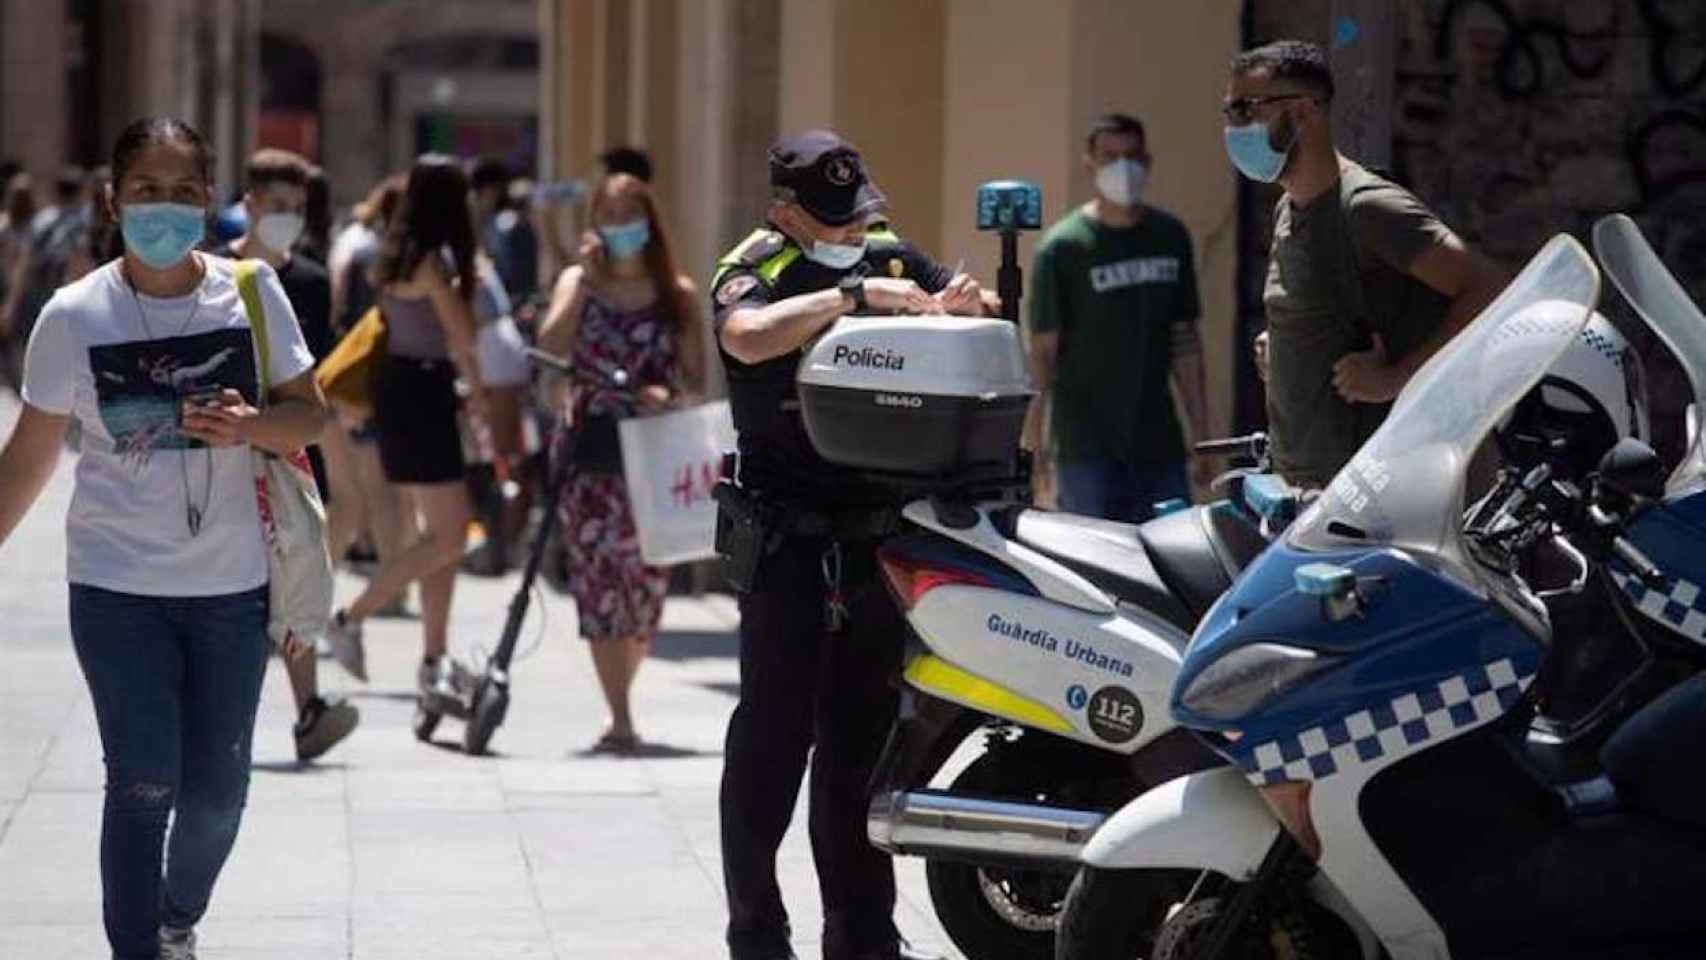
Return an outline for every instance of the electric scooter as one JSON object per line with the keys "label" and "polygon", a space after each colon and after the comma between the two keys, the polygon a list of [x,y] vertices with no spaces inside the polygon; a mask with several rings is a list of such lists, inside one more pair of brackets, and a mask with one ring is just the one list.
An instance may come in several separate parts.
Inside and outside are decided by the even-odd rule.
{"label": "electric scooter", "polygon": [[[1695,956],[1706,927],[1691,904],[1706,875],[1706,824],[1678,824],[1619,800],[1615,779],[1553,784],[1531,764],[1524,735],[1546,691],[1552,624],[1540,594],[1476,541],[1496,529],[1536,525],[1580,565],[1573,590],[1614,582],[1639,602],[1619,605],[1643,654],[1704,660],[1676,591],[1699,576],[1706,483],[1698,436],[1689,437],[1690,455],[1665,489],[1650,449],[1627,439],[1605,456],[1592,483],[1538,482],[1497,521],[1467,532],[1460,522],[1466,464],[1485,436],[1580,332],[1598,296],[1599,274],[1578,243],[1555,238],[1487,311],[1417,374],[1382,427],[1310,510],[1254,564],[1197,629],[1169,701],[1174,715],[1235,765],[1178,778],[1126,805],[1085,848],[1082,884],[1120,872],[1181,876],[1188,884],[1178,898],[1131,901],[1103,896],[1107,909],[1068,928],[1062,955],[1087,958],[1141,953],[1165,959],[1280,954],[1339,957],[1604,956],[1613,950]],[[1596,229],[1602,259],[1637,307],[1677,351],[1699,391],[1706,365],[1706,320],[1677,330],[1699,312],[1651,317],[1607,251],[1632,252],[1632,223]]]}
{"label": "electric scooter", "polygon": [[[534,584],[552,541],[558,506],[574,475],[576,449],[581,430],[558,419],[560,454],[555,464],[548,463],[546,483],[541,504],[543,515],[533,535],[530,551],[495,649],[475,668],[453,660],[451,685],[455,696],[418,697],[413,723],[414,734],[422,741],[428,741],[445,715],[464,720],[464,753],[473,756],[484,755],[497,728],[503,724],[510,702],[510,669],[525,618],[531,602]],[[588,372],[557,356],[529,347],[526,352],[533,363],[567,376],[584,375]],[[626,390],[630,379],[625,369],[614,366],[593,371],[604,383],[619,390]]]}

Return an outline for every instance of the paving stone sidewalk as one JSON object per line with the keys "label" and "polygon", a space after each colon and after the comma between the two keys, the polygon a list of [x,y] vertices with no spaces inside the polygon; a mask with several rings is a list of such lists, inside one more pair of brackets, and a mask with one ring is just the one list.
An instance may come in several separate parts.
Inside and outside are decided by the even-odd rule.
{"label": "paving stone sidewalk", "polygon": [[[635,711],[656,753],[636,760],[584,755],[604,724],[603,708],[586,653],[575,636],[573,604],[547,590],[523,637],[534,652],[516,666],[513,707],[487,759],[459,753],[460,724],[446,720],[432,745],[417,743],[409,731],[419,632],[415,620],[372,621],[369,631],[370,686],[354,685],[331,661],[321,661],[324,685],[360,706],[363,725],[349,741],[310,767],[293,762],[289,687],[276,661],[267,678],[257,735],[253,781],[244,829],[200,931],[202,960],[602,958],[720,958],[724,918],[716,808],[722,738],[737,681],[733,603],[723,596],[670,600],[661,638],[638,680]],[[63,521],[70,495],[73,458],[67,456],[44,496],[0,554],[0,959],[93,960],[107,955],[100,924],[97,848],[102,780],[100,743],[66,630]],[[820,914],[802,807],[782,853],[780,870],[802,958],[817,957]],[[494,643],[517,578],[461,580],[452,632],[455,644]],[[920,864],[902,862],[900,928],[922,946],[950,947],[930,911]],[[0,398],[0,438],[9,435],[17,404]],[[354,595],[360,581],[345,578],[339,596]]]}

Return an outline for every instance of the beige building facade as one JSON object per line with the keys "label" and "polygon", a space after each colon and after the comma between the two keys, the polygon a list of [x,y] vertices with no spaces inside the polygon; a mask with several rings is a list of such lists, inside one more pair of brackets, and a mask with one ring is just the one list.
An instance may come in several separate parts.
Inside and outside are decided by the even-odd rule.
{"label": "beige building facade", "polygon": [[212,141],[219,159],[217,178],[222,185],[234,184],[254,137],[259,88],[259,0],[75,0],[71,2],[0,0],[0,153],[14,157],[37,176],[49,179],[65,162],[103,163],[118,132],[132,120],[149,115],[168,114],[189,120]]}
{"label": "beige building facade", "polygon": [[[1145,123],[1155,161],[1147,199],[1182,218],[1195,239],[1213,403],[1222,422],[1230,409],[1237,218],[1237,185],[1222,148],[1219,101],[1227,59],[1240,45],[1240,3],[1142,3],[1112,0],[541,0],[544,131],[542,168],[559,179],[597,176],[596,153],[618,142],[649,147],[683,267],[706,279],[716,258],[761,218],[768,195],[765,149],[779,133],[829,126],[856,143],[889,200],[899,231],[946,264],[960,261],[992,286],[999,245],[973,229],[973,197],[980,182],[1011,177],[1038,183],[1049,222],[1092,197],[1092,175],[1083,165],[1083,132],[1096,115],[1112,110],[1134,113]],[[1036,237],[1021,245],[1026,269]]]}

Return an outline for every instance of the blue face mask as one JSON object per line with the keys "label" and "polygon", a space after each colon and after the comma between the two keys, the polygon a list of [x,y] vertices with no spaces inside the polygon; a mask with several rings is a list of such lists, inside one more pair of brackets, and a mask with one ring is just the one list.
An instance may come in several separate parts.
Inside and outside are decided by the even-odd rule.
{"label": "blue face mask", "polygon": [[122,205],[121,210],[121,230],[126,247],[151,269],[165,270],[180,264],[205,237],[206,211],[202,207],[176,203],[140,203]]}
{"label": "blue face mask", "polygon": [[1295,134],[1284,151],[1276,151],[1271,145],[1268,127],[1264,123],[1254,121],[1246,125],[1226,127],[1224,133],[1226,150],[1232,163],[1245,177],[1258,182],[1271,183],[1278,179],[1284,170],[1292,147],[1296,140]]}
{"label": "blue face mask", "polygon": [[847,270],[859,263],[865,257],[866,245],[862,237],[861,242],[855,245],[826,243],[821,241],[813,241],[809,248],[804,251],[806,256],[813,261],[834,270]]}
{"label": "blue face mask", "polygon": [[639,254],[649,244],[649,222],[643,218],[623,223],[597,228],[609,257],[614,260],[626,260]]}

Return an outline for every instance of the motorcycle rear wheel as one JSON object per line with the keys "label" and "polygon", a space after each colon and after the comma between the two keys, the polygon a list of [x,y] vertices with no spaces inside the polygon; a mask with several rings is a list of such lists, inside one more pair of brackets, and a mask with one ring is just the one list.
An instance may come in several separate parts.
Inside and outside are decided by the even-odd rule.
{"label": "motorcycle rear wheel", "polygon": [[[925,865],[932,906],[942,927],[969,960],[1054,960],[1056,931],[1072,875],[1069,870],[1058,871],[980,866],[966,863],[931,859]],[[1017,743],[983,753],[958,774],[950,788],[951,793],[1047,804],[1060,785],[1059,767]]]}

